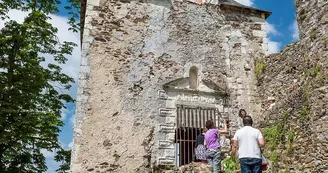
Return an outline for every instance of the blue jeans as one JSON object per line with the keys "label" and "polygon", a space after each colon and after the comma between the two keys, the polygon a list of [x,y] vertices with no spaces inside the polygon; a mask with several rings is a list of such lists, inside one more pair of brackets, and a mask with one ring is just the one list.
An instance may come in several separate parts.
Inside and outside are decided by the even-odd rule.
{"label": "blue jeans", "polygon": [[219,173],[221,166],[221,155],[219,147],[218,149],[214,150],[209,149],[207,150],[205,156],[206,154],[206,158],[209,165],[212,166],[213,169],[213,173]]}
{"label": "blue jeans", "polygon": [[240,160],[239,158],[240,162],[241,172],[243,173],[261,173],[261,170],[262,160],[258,158],[240,158]]}

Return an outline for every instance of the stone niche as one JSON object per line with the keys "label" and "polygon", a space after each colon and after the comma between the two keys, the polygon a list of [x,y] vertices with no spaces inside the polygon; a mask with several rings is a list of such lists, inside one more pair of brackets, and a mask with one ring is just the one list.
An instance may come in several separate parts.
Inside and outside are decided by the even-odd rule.
{"label": "stone niche", "polygon": [[[190,68],[189,76],[176,79],[163,85],[163,90],[159,91],[159,99],[165,100],[166,106],[159,110],[159,117],[157,127],[158,131],[157,135],[157,139],[155,143],[155,157],[153,161],[155,165],[173,165],[177,167],[190,163],[192,160],[196,138],[201,132],[204,127],[207,120],[212,119],[215,123],[216,127],[220,127],[223,123],[223,119],[228,118],[227,103],[229,96],[224,90],[209,80],[203,79],[199,79],[198,69],[194,66]],[[223,139],[222,145],[229,145],[229,142],[224,142],[227,140]]]}

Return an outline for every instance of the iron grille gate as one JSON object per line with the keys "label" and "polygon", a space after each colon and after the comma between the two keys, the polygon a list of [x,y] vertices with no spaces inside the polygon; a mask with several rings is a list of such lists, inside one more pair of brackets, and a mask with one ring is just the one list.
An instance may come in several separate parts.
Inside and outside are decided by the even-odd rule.
{"label": "iron grille gate", "polygon": [[191,163],[194,152],[197,136],[202,133],[202,128],[204,128],[206,121],[212,119],[217,127],[218,126],[219,118],[219,114],[216,108],[206,107],[196,107],[180,105],[177,105],[177,114],[176,121],[177,127],[175,133],[175,138],[176,160],[176,166],[180,166]]}

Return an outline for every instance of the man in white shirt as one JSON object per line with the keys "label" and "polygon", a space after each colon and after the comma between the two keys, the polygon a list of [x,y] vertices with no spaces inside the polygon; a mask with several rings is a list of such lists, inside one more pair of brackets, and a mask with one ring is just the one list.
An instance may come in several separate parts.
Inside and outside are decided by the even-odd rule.
{"label": "man in white shirt", "polygon": [[243,121],[244,127],[238,130],[235,134],[233,139],[233,143],[232,154],[236,155],[238,148],[238,156],[240,161],[240,165],[242,173],[260,173],[261,171],[262,160],[261,159],[261,152],[260,147],[265,145],[263,144],[265,144],[262,134],[259,130],[252,127],[253,122],[251,117],[246,115],[243,119]]}

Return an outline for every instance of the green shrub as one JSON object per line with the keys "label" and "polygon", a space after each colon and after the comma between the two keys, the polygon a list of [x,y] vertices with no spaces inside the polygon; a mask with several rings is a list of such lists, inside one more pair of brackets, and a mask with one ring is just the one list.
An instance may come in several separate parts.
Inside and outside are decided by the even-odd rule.
{"label": "green shrub", "polygon": [[308,119],[309,118],[310,110],[308,106],[302,106],[302,108],[300,114],[300,119],[301,123],[305,123]]}
{"label": "green shrub", "polygon": [[263,132],[264,138],[265,139],[266,139],[269,149],[272,150],[276,149],[277,147],[281,142],[282,137],[283,133],[283,130],[281,124],[277,124],[265,129],[264,130],[264,134]]}
{"label": "green shrub", "polygon": [[239,164],[237,162],[235,158],[236,157],[228,157],[226,158],[221,162],[223,166],[223,171],[226,173],[231,173],[238,169]]}
{"label": "green shrub", "polygon": [[266,68],[266,66],[263,62],[259,62],[257,63],[256,64],[255,69],[255,73],[257,77],[263,73]]}

